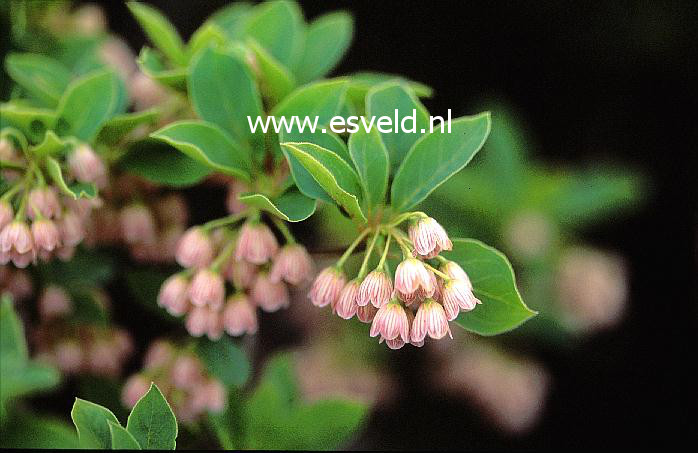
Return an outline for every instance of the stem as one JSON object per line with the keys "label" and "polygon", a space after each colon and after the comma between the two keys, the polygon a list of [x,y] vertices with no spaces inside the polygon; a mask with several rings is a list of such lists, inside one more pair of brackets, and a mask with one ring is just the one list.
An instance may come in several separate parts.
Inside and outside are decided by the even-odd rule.
{"label": "stem", "polygon": [[234,239],[230,237],[230,242],[226,246],[211,265],[211,269],[215,272],[219,272],[221,265],[229,258],[232,253],[234,249],[236,244]]}
{"label": "stem", "polygon": [[5,201],[9,200],[18,192],[23,188],[23,184],[22,183],[18,183],[12,187],[6,192],[0,198],[1,201]]}
{"label": "stem", "polygon": [[244,211],[237,214],[231,215],[210,221],[202,225],[202,229],[207,232],[213,229],[219,228],[219,227],[235,223],[245,218],[249,215],[249,211]]}
{"label": "stem", "polygon": [[388,253],[390,246],[390,242],[392,237],[392,233],[388,233],[384,250],[381,257],[376,269],[382,269],[384,265],[387,258]]}
{"label": "stem", "polygon": [[23,164],[5,160],[0,160],[0,168],[6,168],[19,170],[23,170],[27,167]]}
{"label": "stem", "polygon": [[272,221],[276,227],[282,234],[288,244],[295,244],[296,240],[290,231],[288,227],[284,222],[284,221],[272,215],[271,217]]}
{"label": "stem", "polygon": [[386,225],[389,229],[397,226],[403,222],[413,217],[418,217],[423,218],[428,216],[424,212],[418,211],[413,212],[409,212],[398,215],[393,221]]}
{"label": "stem", "polygon": [[402,251],[403,255],[403,259],[407,259],[408,257],[412,257],[412,252],[410,248],[405,243],[406,239],[401,236],[401,231],[393,228],[391,231],[395,238]]}
{"label": "stem", "polygon": [[336,267],[341,269],[345,262],[351,254],[356,247],[360,244],[365,237],[371,230],[369,227],[361,232],[350,246],[346,250],[337,262]]}
{"label": "stem", "polygon": [[429,264],[425,262],[423,262],[424,266],[442,278],[446,281],[452,280],[449,276],[435,268]]}
{"label": "stem", "polygon": [[365,252],[365,256],[359,271],[358,278],[360,281],[365,276],[366,270],[367,265],[377,240],[380,234],[377,230],[369,246]]}

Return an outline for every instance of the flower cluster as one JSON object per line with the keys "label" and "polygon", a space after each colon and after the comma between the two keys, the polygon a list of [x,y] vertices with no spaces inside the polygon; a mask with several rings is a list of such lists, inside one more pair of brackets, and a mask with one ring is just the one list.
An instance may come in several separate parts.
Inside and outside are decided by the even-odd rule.
{"label": "flower cluster", "polygon": [[68,374],[81,374],[86,373],[110,377],[118,376],[121,372],[123,365],[133,352],[133,342],[130,335],[124,330],[100,325],[70,322],[67,318],[75,312],[74,301],[64,288],[53,285],[45,287],[39,298],[37,306],[39,318],[39,323],[33,333],[37,359],[53,364],[62,372]]}
{"label": "flower cluster", "polygon": [[10,266],[0,266],[0,294],[8,293],[15,302],[20,302],[31,297],[34,291],[34,285],[31,276],[26,270],[13,268]]}
{"label": "flower cluster", "polygon": [[[206,335],[213,340],[219,339],[224,331],[233,336],[256,333],[258,324],[256,308],[271,313],[289,305],[289,293],[287,284],[300,285],[309,279],[313,272],[313,263],[305,248],[297,244],[284,224],[274,218],[274,223],[287,240],[287,244],[280,248],[276,237],[269,227],[260,220],[258,212],[246,210],[199,226],[194,226],[186,231],[177,245],[175,259],[185,270],[168,278],[163,284],[157,302],[175,316],[186,315],[186,328],[192,336]],[[245,219],[245,223],[238,229],[232,229],[228,225]],[[226,295],[226,285],[233,287],[233,292]]]}
{"label": "flower cluster", "polygon": [[166,340],[157,340],[151,344],[146,353],[142,370],[128,378],[122,391],[122,404],[131,409],[141,397],[147,393],[153,381],[163,393],[176,415],[178,421],[188,423],[195,422],[206,412],[221,412],[225,407],[227,399],[227,392],[221,381],[207,373],[202,363],[194,354],[176,346]]}
{"label": "flower cluster", "polygon": [[[356,315],[361,322],[371,323],[370,336],[377,337],[392,349],[398,349],[408,343],[419,347],[423,345],[426,337],[439,340],[450,333],[449,322],[455,319],[461,311],[471,311],[481,302],[473,295],[473,287],[466,273],[457,263],[440,256],[441,250],[451,250],[452,244],[445,230],[433,219],[422,213],[408,213],[397,218],[392,222],[365,229],[349,247],[336,264],[323,270],[316,278],[309,293],[309,297],[313,304],[320,307],[330,305],[335,313],[342,318],[349,319]],[[363,262],[356,278],[348,281],[343,266],[345,262],[359,244],[363,242],[370,234],[374,234],[367,246]],[[388,269],[387,260],[393,238],[401,250],[403,259],[396,267],[393,279]],[[369,262],[379,240],[383,241],[383,251],[377,264],[371,272],[367,273]],[[411,219],[407,235],[397,227],[401,222]]]}
{"label": "flower cluster", "polygon": [[[73,256],[76,246],[84,239],[86,232],[86,224],[93,208],[99,206],[101,202],[98,198],[92,199],[83,198],[75,199],[60,192],[58,188],[48,182],[47,172],[41,159],[30,159],[18,153],[15,147],[7,137],[0,140],[0,158],[9,168],[3,170],[3,178],[9,181],[10,187],[5,191],[0,199],[0,264],[13,263],[16,267],[23,268],[38,260],[47,261],[55,256],[63,260],[69,260]],[[64,175],[68,180],[103,187],[106,183],[107,174],[105,165],[101,158],[86,144],[80,144],[67,154],[65,163],[66,169]]]}

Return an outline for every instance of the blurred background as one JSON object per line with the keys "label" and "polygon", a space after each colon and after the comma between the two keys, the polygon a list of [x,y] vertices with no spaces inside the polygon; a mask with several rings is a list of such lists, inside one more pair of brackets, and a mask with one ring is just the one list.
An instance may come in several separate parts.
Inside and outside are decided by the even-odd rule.
{"label": "blurred background", "polygon": [[[366,449],[591,447],[682,438],[696,430],[695,375],[690,366],[696,355],[697,185],[695,158],[698,134],[694,116],[698,108],[698,4],[691,2],[615,2],[583,4],[574,2],[321,2],[300,2],[307,19],[340,8],[355,14],[355,41],[334,75],[369,70],[399,74],[434,88],[433,97],[422,100],[433,115],[445,115],[450,108],[454,117],[490,109],[493,113],[493,135],[471,165],[438,190],[422,210],[442,221],[454,236],[476,237],[502,250],[511,258],[525,302],[542,314],[516,331],[490,340],[459,333],[453,341],[440,341],[437,347],[388,351],[368,340],[354,323],[334,322],[300,297],[288,312],[264,316],[252,350],[258,363],[274,350],[297,348],[302,387],[307,395],[339,392],[371,401],[375,410],[348,448]],[[227,1],[147,1],[164,12],[186,40],[202,21]],[[102,2],[107,26],[137,51],[147,42],[123,2]],[[116,303],[113,317],[139,340],[138,350],[168,329],[144,325],[145,316]],[[342,221],[338,213],[325,208],[310,222],[321,234],[307,238],[311,251],[327,248],[333,239],[341,246],[343,230],[327,226]],[[67,414],[78,386],[71,393],[41,399],[55,414]],[[189,198],[215,200],[224,194],[197,188],[186,191]],[[128,297],[128,285],[118,281],[109,288],[113,298]],[[192,212],[194,222],[212,217],[204,202]],[[3,35],[2,53],[11,47]],[[303,223],[295,231],[304,236]]]}

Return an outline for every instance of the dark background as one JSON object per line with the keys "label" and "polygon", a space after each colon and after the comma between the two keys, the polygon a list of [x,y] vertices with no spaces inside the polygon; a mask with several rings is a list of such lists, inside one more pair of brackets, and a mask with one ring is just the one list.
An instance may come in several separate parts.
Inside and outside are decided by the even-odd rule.
{"label": "dark background", "polygon": [[[696,437],[695,375],[690,369],[696,358],[696,236],[696,154],[698,134],[695,117],[698,107],[698,2],[470,2],[325,1],[301,3],[307,19],[338,8],[352,11],[357,22],[354,43],[336,74],[373,69],[404,75],[432,86],[437,94],[425,103],[434,115],[452,108],[455,116],[476,112],[487,98],[505,99],[522,115],[539,145],[534,156],[550,161],[586,167],[600,158],[639,169],[649,178],[650,196],[634,215],[613,219],[583,233],[586,242],[618,251],[628,258],[631,274],[631,304],[628,316],[616,330],[597,335],[570,351],[539,345],[534,354],[549,367],[554,381],[542,422],[530,433],[522,436],[502,436],[464,401],[448,400],[421,384],[416,368],[429,365],[416,353],[399,351],[391,365],[408,389],[395,405],[375,413],[355,447],[401,449],[444,448],[479,448],[598,447],[619,444],[668,444],[681,438]],[[162,10],[175,24],[185,38],[225,1],[148,1]],[[111,29],[138,50],[145,42],[144,36],[122,2],[103,2]]]}

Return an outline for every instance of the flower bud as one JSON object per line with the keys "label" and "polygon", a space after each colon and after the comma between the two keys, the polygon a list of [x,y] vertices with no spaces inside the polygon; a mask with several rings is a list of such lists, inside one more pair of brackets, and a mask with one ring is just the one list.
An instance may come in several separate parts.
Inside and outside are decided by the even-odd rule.
{"label": "flower bud", "polygon": [[239,336],[245,334],[253,334],[257,332],[258,326],[256,310],[244,293],[240,293],[229,297],[223,312],[223,324],[227,333],[232,336]]}
{"label": "flower bud", "polygon": [[175,258],[180,265],[186,268],[195,268],[199,269],[209,266],[213,259],[214,252],[211,240],[207,233],[200,227],[192,227],[186,231],[180,240],[176,251]]}
{"label": "flower bud", "polygon": [[31,229],[34,240],[34,242],[37,252],[45,251],[50,253],[60,245],[60,233],[57,227],[53,221],[46,219],[39,220],[35,220],[32,224]]}
{"label": "flower bud", "polygon": [[243,182],[238,180],[234,180],[228,184],[226,200],[226,207],[229,213],[234,214],[240,213],[248,207],[237,198],[241,194],[249,191],[249,187]]}
{"label": "flower bud", "polygon": [[286,286],[283,282],[273,283],[267,272],[260,272],[257,276],[250,292],[251,299],[263,310],[267,312],[274,312],[289,305],[290,297]]}
{"label": "flower bud", "polygon": [[344,288],[346,281],[343,272],[335,267],[328,267],[323,270],[315,279],[311,288],[308,296],[313,304],[319,307],[323,307],[336,302],[342,289]]}
{"label": "flower bud", "polygon": [[16,267],[23,268],[35,260],[36,256],[32,234],[27,224],[21,221],[13,221],[0,230],[0,264],[7,264],[11,259]]}
{"label": "flower bud", "polygon": [[68,166],[75,179],[81,182],[94,183],[99,187],[103,187],[106,182],[106,170],[103,160],[87,145],[83,144],[78,146],[68,157]]}
{"label": "flower bud", "polygon": [[247,222],[241,228],[237,242],[235,253],[235,260],[244,260],[254,264],[260,265],[265,263],[275,255],[278,249],[278,243],[275,237],[269,228],[265,224],[256,222]]}
{"label": "flower bud", "polygon": [[163,284],[158,295],[158,305],[162,306],[171,314],[175,316],[180,316],[186,312],[189,308],[188,289],[189,283],[183,275],[179,274],[175,274],[167,279]]}
{"label": "flower bud", "polygon": [[42,216],[48,219],[57,218],[60,214],[61,206],[54,188],[50,187],[33,188],[29,194],[27,206],[27,214],[29,218],[34,219],[40,217],[35,210]]}
{"label": "flower bud", "polygon": [[277,282],[283,280],[293,285],[297,285],[309,279],[313,272],[313,261],[304,246],[297,244],[290,244],[283,247],[274,258],[270,276],[271,280]]}
{"label": "flower bud", "polygon": [[154,80],[146,74],[140,71],[136,71],[129,80],[129,92],[134,103],[136,111],[142,111],[153,107],[163,102],[167,98],[168,92]]}

